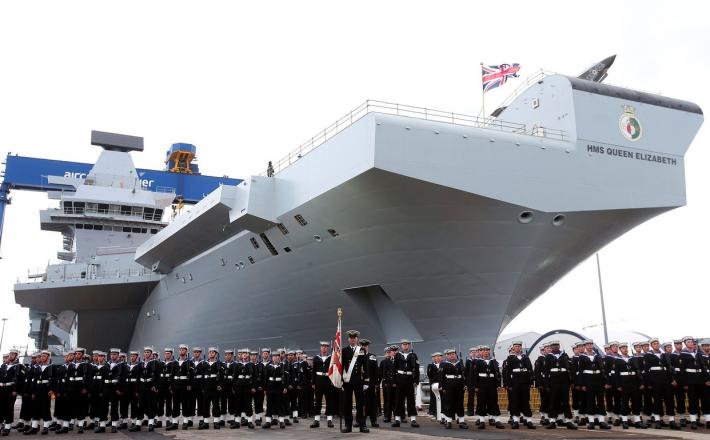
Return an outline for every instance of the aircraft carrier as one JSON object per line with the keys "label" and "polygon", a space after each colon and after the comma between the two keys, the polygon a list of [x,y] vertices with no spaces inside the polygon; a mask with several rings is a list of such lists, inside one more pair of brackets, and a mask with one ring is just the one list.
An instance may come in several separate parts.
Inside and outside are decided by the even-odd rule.
{"label": "aircraft carrier", "polygon": [[78,331],[78,344],[89,348],[191,345],[230,347],[289,347],[315,351],[319,341],[334,336],[337,308],[344,308],[344,328],[356,328],[379,349],[386,343],[409,337],[418,351],[494,343],[501,329],[566,273],[609,242],[650,218],[685,204],[684,156],[703,121],[702,110],[693,103],[601,83],[596,71],[591,75],[539,74],[491,117],[484,118],[376,101],[365,102],[265,172],[219,188],[167,223],[159,210],[169,210],[175,193],[159,193],[136,183],[130,143],[119,139],[107,145],[86,179],[65,180],[59,208],[41,212],[42,228],[61,231],[72,244],[65,263],[50,266],[40,279],[14,285],[18,304],[57,316],[68,312]]}

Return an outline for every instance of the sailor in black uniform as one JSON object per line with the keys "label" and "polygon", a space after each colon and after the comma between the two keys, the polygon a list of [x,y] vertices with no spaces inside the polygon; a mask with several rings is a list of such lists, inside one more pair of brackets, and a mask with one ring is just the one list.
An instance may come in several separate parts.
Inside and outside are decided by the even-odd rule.
{"label": "sailor in black uniform", "polygon": [[[193,357],[191,360],[194,370],[191,387],[192,389],[191,406],[190,413],[195,414],[198,420],[202,423],[203,407],[203,383],[206,370],[206,363],[202,356],[202,347],[192,347]],[[188,426],[192,426],[192,420],[188,420]]]}
{"label": "sailor in black uniform", "polygon": [[580,376],[581,389],[585,394],[586,399],[587,411],[589,418],[587,428],[593,430],[597,424],[601,429],[609,429],[612,427],[605,422],[606,411],[605,409],[604,390],[606,379],[606,375],[603,357],[596,353],[595,354],[593,341],[589,340],[585,340],[585,352],[580,355],[578,366],[578,373]]}
{"label": "sailor in black uniform", "polygon": [[679,417],[680,426],[684,428],[687,424],[686,411],[686,401],[687,395],[686,388],[682,382],[681,384],[682,378],[680,372],[680,366],[679,361],[680,355],[684,348],[684,345],[682,339],[677,339],[673,341],[673,349],[670,354],[669,357],[672,375],[677,380],[677,385],[674,390],[675,408],[676,412]]}
{"label": "sailor in black uniform", "polygon": [[189,426],[189,420],[193,415],[190,401],[192,388],[191,385],[194,374],[194,367],[188,355],[189,348],[187,344],[180,344],[178,348],[178,358],[173,362],[168,370],[171,375],[172,391],[172,404],[171,425],[166,427],[166,430],[174,430],[178,429],[179,418],[182,414],[182,429],[187,430]]}
{"label": "sailor in black uniform", "polygon": [[70,397],[70,410],[72,413],[72,418],[76,424],[78,433],[83,433],[89,412],[90,397],[89,392],[93,374],[91,364],[84,358],[85,354],[85,348],[77,347],[74,352],[74,366],[68,379],[71,384],[69,389]]}
{"label": "sailor in black uniform", "polygon": [[256,426],[260,426],[265,412],[265,406],[264,408],[266,388],[267,384],[265,380],[265,373],[266,367],[271,361],[271,352],[269,348],[261,348],[261,358],[257,363],[255,360],[256,370],[256,378],[255,383],[256,391],[254,394],[254,401],[255,423]]}
{"label": "sailor in black uniform", "polygon": [[674,418],[675,414],[672,388],[673,384],[678,385],[673,378],[670,370],[671,366],[666,353],[661,350],[660,343],[657,338],[653,338],[648,341],[651,349],[644,354],[644,382],[646,386],[651,388],[653,399],[653,406],[652,417],[654,420],[656,429],[660,429],[664,424],[663,419],[664,415],[668,415],[669,421],[669,426],[673,429],[680,429],[680,426],[675,422]]}
{"label": "sailor in black uniform", "polygon": [[365,367],[367,357],[359,344],[359,332],[355,330],[350,330],[347,332],[348,340],[348,345],[342,348],[342,357],[341,361],[343,370],[343,388],[342,403],[344,410],[344,419],[345,425],[340,431],[344,433],[352,432],[353,420],[352,412],[353,396],[354,394],[355,403],[356,417],[360,432],[367,433],[369,430],[366,425],[364,414],[364,396],[363,387],[365,382],[367,371]]}
{"label": "sailor in black uniform", "polygon": [[[141,365],[141,376],[139,379],[138,386],[140,397],[140,403],[144,417],[148,417],[148,430],[153,432],[155,425],[155,419],[157,412],[157,396],[158,392],[157,383],[161,373],[159,361],[153,357],[153,347],[144,347],[144,359]],[[137,431],[140,430],[140,424],[137,422],[133,429]]]}
{"label": "sailor in black uniform", "polygon": [[700,349],[698,353],[698,357],[702,366],[705,383],[705,389],[702,398],[701,409],[704,416],[706,429],[710,429],[710,339],[705,339],[700,341]]}
{"label": "sailor in black uniform", "polygon": [[407,414],[410,418],[411,422],[411,427],[418,428],[419,426],[416,420],[417,412],[415,398],[415,390],[419,383],[419,362],[416,353],[410,351],[411,341],[404,338],[401,342],[401,351],[395,354],[394,359],[394,364],[396,383],[396,397],[395,420],[391,427],[399,427],[403,418],[405,417],[405,405],[406,403]]}
{"label": "sailor in black uniform", "polygon": [[281,429],[285,428],[284,419],[286,415],[286,408],[285,401],[287,397],[288,368],[282,361],[280,352],[276,351],[271,354],[272,361],[265,365],[263,378],[266,389],[266,396],[267,402],[265,418],[262,428],[267,429],[276,424],[278,418],[278,424]]}
{"label": "sailor in black uniform", "polygon": [[32,389],[32,398],[34,402],[33,414],[30,432],[26,430],[25,434],[36,434],[39,430],[39,421],[43,420],[42,434],[47,434],[52,421],[51,410],[51,398],[56,385],[55,371],[54,366],[50,364],[51,354],[48,350],[43,350],[40,355]]}
{"label": "sailor in black uniform", "polygon": [[641,370],[637,368],[637,363],[634,358],[629,356],[628,347],[627,343],[619,343],[620,356],[616,360],[614,369],[616,378],[614,384],[619,393],[620,412],[622,428],[629,429],[629,416],[633,416],[633,422],[635,428],[642,428],[640,417],[641,407],[641,389],[640,374]]}
{"label": "sailor in black uniform", "polygon": [[220,403],[220,398],[224,374],[224,368],[223,364],[218,357],[218,349],[212,346],[208,350],[208,360],[204,363],[205,369],[203,383],[203,420],[198,429],[209,429],[209,417],[212,416],[214,429],[220,429],[219,418],[221,414]]}
{"label": "sailor in black uniform", "polygon": [[174,356],[174,349],[171,347],[164,347],[164,359],[160,363],[160,372],[158,384],[157,407],[157,414],[158,420],[156,428],[162,425],[161,417],[165,419],[165,425],[168,429],[173,423],[173,399],[172,395],[173,381],[173,373],[176,363]]}
{"label": "sailor in black uniform", "polygon": [[475,394],[473,384],[473,378],[471,370],[473,363],[478,357],[478,346],[469,348],[469,355],[465,362],[465,373],[467,380],[467,386],[468,390],[467,395],[467,416],[473,416],[475,413]]}
{"label": "sailor in black uniform", "polygon": [[69,428],[72,417],[71,400],[71,389],[72,383],[69,379],[73,376],[74,362],[74,352],[70,351],[64,353],[64,363],[60,365],[55,366],[56,385],[54,415],[58,425],[55,431],[56,434],[64,434],[69,432]]}
{"label": "sailor in black uniform", "polygon": [[443,406],[445,410],[446,421],[445,425],[446,429],[452,429],[452,420],[457,419],[459,428],[464,429],[468,429],[464,416],[464,404],[463,406],[465,383],[465,368],[463,362],[457,358],[455,349],[449,349],[445,351],[446,359],[442,364],[439,373],[439,382],[443,398],[447,402]]}
{"label": "sailor in black uniform", "polygon": [[115,348],[110,349],[110,361],[107,365],[107,372],[104,378],[104,386],[102,392],[102,404],[103,402],[102,413],[103,419],[106,420],[109,413],[109,407],[110,405],[111,432],[116,433],[120,423],[119,412],[120,401],[123,395],[122,390],[124,387],[128,371],[126,364],[120,361],[119,357],[121,349]]}
{"label": "sailor in black uniform", "polygon": [[540,352],[534,364],[534,379],[535,385],[538,389],[540,397],[540,421],[541,425],[549,425],[549,413],[550,409],[549,394],[549,389],[544,386],[546,380],[545,376],[544,365],[546,354],[550,352],[549,347],[549,342],[546,342],[540,345]]}
{"label": "sailor in black uniform", "polygon": [[251,403],[253,394],[256,392],[256,365],[251,362],[248,348],[239,349],[239,360],[233,383],[236,402],[236,411],[241,417],[239,423],[235,422],[234,428],[239,428],[243,423],[250,429],[254,429],[254,415]]}
{"label": "sailor in black uniform", "polygon": [[390,423],[395,406],[396,386],[396,382],[393,358],[396,350],[396,346],[387,346],[385,352],[385,358],[380,362],[379,369],[379,375],[383,392],[383,398],[384,402],[383,409],[383,423]]}
{"label": "sailor in black uniform", "polygon": [[236,429],[240,427],[240,423],[236,418],[238,413],[237,409],[238,407],[235,388],[234,389],[236,375],[239,374],[238,367],[241,368],[241,359],[238,359],[238,362],[234,360],[234,349],[227,349],[223,351],[224,357],[223,366],[224,364],[224,378],[222,386],[223,389],[220,402],[221,408],[220,425],[224,427],[225,417],[231,429]]}
{"label": "sailor in black uniform", "polygon": [[528,429],[536,429],[531,419],[532,413],[530,406],[530,389],[533,383],[533,376],[532,365],[529,357],[522,352],[522,341],[513,341],[512,346],[512,351],[506,359],[502,373],[504,386],[509,390],[509,411],[513,418],[512,429],[519,429],[520,422],[526,425]]}
{"label": "sailor in black uniform", "polygon": [[312,372],[312,387],[315,396],[314,401],[314,421],[310,427],[315,428],[320,427],[320,422],[323,398],[325,401],[325,414],[327,418],[327,423],[330,428],[334,427],[333,418],[337,411],[337,397],[335,388],[327,375],[329,370],[331,357],[329,353],[330,344],[326,341],[320,341],[320,353],[314,357]]}
{"label": "sailor in black uniform", "polygon": [[[443,356],[441,352],[434,352],[431,357],[433,361],[427,365],[426,374],[429,381],[430,390],[432,390],[434,386],[439,384],[440,368],[443,360]],[[437,412],[441,412],[443,415],[443,407],[437,409],[437,405],[441,405],[436,399],[432,392],[430,395],[430,401],[428,414],[432,415],[432,420],[438,421],[437,418]]]}
{"label": "sailor in black uniform", "polygon": [[299,415],[302,419],[306,419],[310,417],[313,407],[313,398],[311,367],[308,362],[308,356],[300,349],[295,351],[300,363],[299,377],[300,377],[298,389],[299,393],[298,401],[299,405],[298,407]]}
{"label": "sailor in black uniform", "polygon": [[130,351],[128,356],[129,360],[126,364],[126,379],[122,388],[123,398],[120,404],[120,409],[121,417],[124,421],[124,425],[130,430],[136,424],[140,424],[143,416],[140,406],[139,382],[141,377],[141,365],[138,351]]}
{"label": "sailor in black uniform", "polygon": [[700,357],[696,349],[696,342],[694,338],[690,336],[686,336],[682,340],[685,347],[681,352],[679,356],[679,370],[676,380],[679,384],[678,388],[682,388],[687,393],[688,403],[688,409],[691,429],[696,431],[700,412],[700,402],[705,391],[706,385],[706,381]]}
{"label": "sailor in black uniform", "polygon": [[38,370],[38,363],[39,353],[32,353],[29,364],[25,366],[25,378],[20,388],[20,393],[22,397],[21,402],[20,416],[17,426],[18,431],[24,432],[31,430],[31,422],[34,405],[34,401],[31,397],[36,373]]}
{"label": "sailor in black uniform", "polygon": [[500,420],[500,410],[498,402],[498,388],[501,382],[501,375],[500,368],[496,359],[491,358],[491,351],[489,346],[481,345],[479,348],[480,357],[474,360],[470,372],[472,379],[470,382],[478,397],[476,411],[478,418],[477,425],[479,429],[485,429],[487,417],[497,429],[504,429],[504,426]]}
{"label": "sailor in black uniform", "polygon": [[[572,415],[569,403],[569,393],[571,381],[571,371],[570,360],[567,354],[560,349],[560,342],[555,340],[548,343],[548,351],[544,359],[543,365],[545,381],[544,386],[547,390],[549,394],[549,410],[550,422],[547,427],[552,430],[557,426],[565,426],[571,430],[576,430],[577,426],[572,421]],[[564,415],[564,420],[560,417]]]}
{"label": "sailor in black uniform", "polygon": [[377,411],[377,407],[375,399],[376,395],[375,390],[379,383],[378,374],[378,365],[376,355],[369,353],[370,340],[364,338],[359,341],[366,358],[364,369],[366,370],[363,381],[364,405],[364,417],[370,419],[371,427],[375,428],[379,427],[377,420],[378,415]]}
{"label": "sailor in black uniform", "polygon": [[6,437],[9,433],[14,419],[14,414],[15,404],[18,394],[21,394],[26,375],[26,367],[18,360],[19,351],[15,349],[11,349],[3,367],[2,379],[0,377],[0,385],[3,385],[0,389],[0,422],[5,423],[2,427],[1,435]]}

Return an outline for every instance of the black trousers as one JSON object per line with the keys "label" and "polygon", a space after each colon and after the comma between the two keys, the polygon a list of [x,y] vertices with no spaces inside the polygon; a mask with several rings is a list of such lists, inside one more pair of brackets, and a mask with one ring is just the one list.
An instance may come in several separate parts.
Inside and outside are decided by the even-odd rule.
{"label": "black trousers", "polygon": [[220,407],[220,392],[215,389],[213,390],[205,390],[203,393],[203,412],[202,414],[203,418],[215,417],[222,415]]}
{"label": "black trousers", "polygon": [[661,383],[653,383],[651,388],[653,403],[653,412],[660,417],[666,415],[671,416],[675,416],[673,391],[671,385],[662,381]]}
{"label": "black trousers", "polygon": [[14,407],[16,400],[17,396],[13,396],[12,393],[15,392],[15,387],[13,386],[11,387],[5,387],[0,390],[0,422],[3,423],[9,424],[13,423],[14,419]]}
{"label": "black trousers", "polygon": [[[703,397],[704,389],[707,387],[703,384],[688,384],[687,394],[688,400],[688,414],[700,415],[700,403]],[[683,414],[686,412],[683,410],[683,412],[679,412],[679,414]],[[680,389],[683,389],[685,395],[685,390],[680,386],[679,386]],[[685,402],[683,402],[683,408],[685,407]]]}
{"label": "black trousers", "polygon": [[97,388],[91,391],[89,399],[89,416],[92,420],[100,418],[101,412],[102,402],[102,398]]}
{"label": "black trousers", "polygon": [[106,386],[103,391],[103,394],[101,400],[101,411],[99,417],[100,421],[107,421],[109,414],[109,406],[110,408],[110,416],[112,421],[117,421],[119,417],[119,408],[118,401],[119,401],[115,386]]}
{"label": "black trousers", "polygon": [[238,415],[239,408],[237,400],[237,395],[234,388],[233,383],[226,382],[223,390],[220,397],[220,402],[221,408],[223,415]]}
{"label": "black trousers", "polygon": [[570,388],[569,383],[560,382],[562,383],[551,383],[549,389],[549,415],[550,419],[557,419],[562,414],[565,418],[570,419],[572,415],[569,403],[569,390]]}
{"label": "black trousers", "polygon": [[433,385],[437,383],[438,382],[430,382],[429,387],[430,385],[430,392],[429,405],[428,414],[434,416],[436,416],[437,412],[437,403],[436,399],[432,390]]}
{"label": "black trousers", "polygon": [[256,392],[252,396],[253,401],[254,411],[257,414],[264,412],[264,406],[265,394],[263,390],[258,390],[257,388]]}
{"label": "black trousers", "polygon": [[[475,399],[475,391],[474,391],[472,386],[469,386],[467,398],[467,414],[471,415],[475,414],[474,413],[475,404],[474,406]],[[442,409],[442,414],[443,412],[443,407]],[[443,398],[442,401],[443,403]]]}
{"label": "black trousers", "polygon": [[[119,398],[119,409],[120,417],[125,420],[129,418],[138,419],[139,411],[139,398],[136,391],[134,386],[124,389],[123,394]],[[142,415],[139,417],[142,418]]]}
{"label": "black trousers", "polygon": [[448,418],[453,419],[457,416],[461,417],[465,416],[463,406],[464,396],[463,383],[456,383],[452,381],[452,383],[447,384],[443,391],[443,398],[446,402],[445,409],[445,414]]}
{"label": "black trousers", "polygon": [[201,386],[197,386],[193,385],[192,387],[191,408],[191,414],[201,416],[204,412],[203,390]]}
{"label": "black trousers", "polygon": [[364,396],[364,417],[369,418],[372,424],[377,423],[378,412],[377,411],[375,386],[370,385],[367,390],[363,390]]}
{"label": "black trousers", "polygon": [[34,410],[34,401],[31,396],[31,393],[22,393],[22,400],[20,414],[20,419],[26,421],[30,421],[32,418]]}
{"label": "black trousers", "polygon": [[315,395],[313,412],[316,416],[321,414],[323,400],[325,397],[325,414],[331,416],[337,415],[337,399],[336,390],[331,384],[326,384],[324,385],[316,385],[315,390]]}
{"label": "black trousers", "polygon": [[646,386],[642,393],[642,410],[644,415],[649,416],[653,413],[653,390],[647,387]]}
{"label": "black trousers", "polygon": [[594,384],[592,385],[587,385],[585,394],[586,398],[587,414],[592,418],[597,415],[606,416],[605,403],[604,384]]}
{"label": "black trousers", "polygon": [[631,383],[629,384],[622,384],[620,395],[620,414],[623,416],[636,415],[640,415],[642,403],[642,394],[638,384]]}
{"label": "black trousers", "polygon": [[88,392],[82,392],[86,389],[80,388],[72,392],[71,403],[72,418],[76,419],[79,424],[82,421],[88,416],[89,412],[90,400],[90,396]]}
{"label": "black trousers", "polygon": [[181,415],[184,417],[193,417],[195,412],[191,413],[191,407],[190,403],[191,393],[184,384],[176,384],[173,389],[172,398],[172,410],[171,417],[176,418]]}
{"label": "black trousers", "polygon": [[527,384],[513,384],[509,392],[509,411],[512,416],[518,416],[532,417],[532,412],[530,406],[530,386]]}
{"label": "black trousers", "polygon": [[248,385],[237,385],[234,390],[235,413],[238,417],[242,412],[248,417],[253,416],[252,403],[252,398],[251,387]]}
{"label": "black trousers", "polygon": [[140,403],[143,415],[153,420],[156,416],[157,410],[157,393],[153,392],[148,386],[142,388],[139,394],[140,394]]}
{"label": "black trousers", "polygon": [[286,400],[286,394],[283,393],[283,389],[274,388],[270,388],[266,394],[267,405],[266,409],[265,416],[271,418],[283,417],[287,415]]}
{"label": "black trousers", "polygon": [[33,414],[33,419],[38,420],[42,419],[43,421],[47,422],[52,420],[51,411],[51,399],[49,395],[49,388],[42,387],[35,393],[35,402]]}
{"label": "black trousers", "polygon": [[396,398],[395,415],[403,418],[405,415],[405,403],[406,405],[407,414],[409,417],[417,415],[415,400],[415,393],[414,384],[411,382],[399,382],[395,388]]}
{"label": "black trousers", "polygon": [[550,392],[548,388],[542,387],[538,388],[540,395],[540,412],[549,414],[550,410]]}
{"label": "black trousers", "polygon": [[288,416],[291,416],[293,411],[298,411],[298,391],[295,385],[290,389],[288,389],[287,397],[288,407]]}
{"label": "black trousers", "polygon": [[312,411],[313,405],[313,390],[310,384],[303,384],[298,392],[298,408],[300,417],[308,417]]}
{"label": "black trousers", "polygon": [[71,414],[69,398],[69,394],[66,392],[59,392],[55,394],[54,417],[60,421],[69,421],[71,418]]}
{"label": "black trousers", "polygon": [[156,410],[156,415],[159,417],[166,415],[169,417],[173,414],[172,407],[173,401],[171,392],[169,386],[161,385],[158,389],[159,391],[157,395]]}
{"label": "black trousers", "polygon": [[383,410],[383,416],[386,421],[391,419],[396,405],[395,403],[396,389],[390,384],[383,384],[382,390],[383,392],[384,407]]}
{"label": "black trousers", "polygon": [[500,416],[500,410],[498,402],[497,384],[494,382],[489,383],[480,383],[478,390],[478,397],[476,409],[476,414],[480,416]]}
{"label": "black trousers", "polygon": [[353,394],[355,401],[356,420],[360,426],[364,426],[365,422],[364,411],[364,399],[363,384],[359,384],[343,383],[343,391],[342,400],[344,420],[347,428],[352,428],[353,420],[352,408],[353,406]]}

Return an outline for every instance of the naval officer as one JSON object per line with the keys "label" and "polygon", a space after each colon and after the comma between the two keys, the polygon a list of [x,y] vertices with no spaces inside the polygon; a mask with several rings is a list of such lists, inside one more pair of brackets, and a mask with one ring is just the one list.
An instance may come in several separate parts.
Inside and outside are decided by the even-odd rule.
{"label": "naval officer", "polygon": [[340,432],[347,433],[352,432],[353,420],[352,412],[353,394],[355,399],[355,407],[357,420],[360,432],[367,433],[369,430],[366,425],[364,414],[364,398],[363,387],[367,372],[365,368],[366,356],[359,344],[359,332],[356,330],[350,330],[347,332],[349,344],[342,349],[343,387],[343,397],[344,419],[345,425]]}

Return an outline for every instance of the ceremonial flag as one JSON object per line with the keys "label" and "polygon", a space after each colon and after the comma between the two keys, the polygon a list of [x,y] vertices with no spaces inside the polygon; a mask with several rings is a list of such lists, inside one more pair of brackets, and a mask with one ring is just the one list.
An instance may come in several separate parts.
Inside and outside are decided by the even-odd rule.
{"label": "ceremonial flag", "polygon": [[509,77],[519,77],[518,73],[520,69],[520,65],[516,63],[512,64],[504,64],[488,66],[481,64],[482,74],[482,83],[483,93],[500,86],[504,84]]}
{"label": "ceremonial flag", "polygon": [[343,367],[341,361],[341,319],[342,313],[341,309],[338,309],[338,317],[337,328],[332,348],[332,352],[330,364],[327,375],[335,388],[341,389],[343,385]]}

